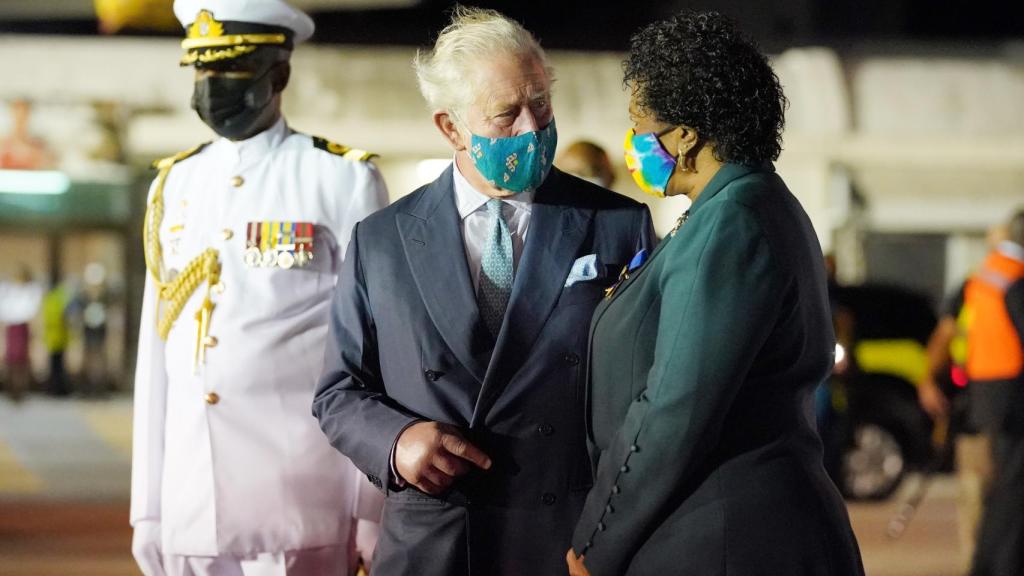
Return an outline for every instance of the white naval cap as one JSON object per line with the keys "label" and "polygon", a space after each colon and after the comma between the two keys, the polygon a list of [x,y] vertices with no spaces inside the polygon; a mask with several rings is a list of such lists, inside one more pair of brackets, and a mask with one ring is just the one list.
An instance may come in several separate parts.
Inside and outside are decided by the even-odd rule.
{"label": "white naval cap", "polygon": [[174,0],[174,14],[186,29],[186,36],[181,45],[187,52],[181,64],[206,63],[238,57],[252,51],[258,46],[275,46],[291,50],[294,45],[308,40],[314,32],[314,23],[307,14],[281,0]]}

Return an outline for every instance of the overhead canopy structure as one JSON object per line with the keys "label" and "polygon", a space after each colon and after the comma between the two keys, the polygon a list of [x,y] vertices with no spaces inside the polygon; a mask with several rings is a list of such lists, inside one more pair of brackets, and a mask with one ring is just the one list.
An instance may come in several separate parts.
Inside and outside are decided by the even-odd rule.
{"label": "overhead canopy structure", "polygon": [[[930,232],[979,231],[1001,218],[1021,199],[1024,183],[1024,61],[1009,55],[980,57],[975,54],[909,57],[878,55],[842,56],[822,47],[788,50],[772,59],[789,98],[785,147],[778,169],[807,208],[827,249],[832,230],[843,224],[851,192],[837,187],[837,173],[853,185],[868,204],[866,225],[877,230]],[[212,136],[190,109],[191,72],[176,67],[181,48],[175,39],[8,36],[0,37],[1,100],[25,96],[42,103],[116,101],[129,109],[125,147],[134,157],[151,159],[186,148]],[[392,188],[398,193],[415,188],[407,176],[425,158],[450,158],[451,151],[437,134],[419,92],[410,65],[413,47],[303,46],[294,54],[292,81],[283,101],[290,123],[298,129],[377,152]],[[628,127],[621,69],[622,53],[550,52],[556,72],[555,101],[561,143],[584,137],[605,146],[617,161],[623,131]],[[660,202],[655,215],[671,227],[680,206]],[[632,186],[625,177],[620,183],[627,194]],[[73,134],[64,143],[76,144]]]}

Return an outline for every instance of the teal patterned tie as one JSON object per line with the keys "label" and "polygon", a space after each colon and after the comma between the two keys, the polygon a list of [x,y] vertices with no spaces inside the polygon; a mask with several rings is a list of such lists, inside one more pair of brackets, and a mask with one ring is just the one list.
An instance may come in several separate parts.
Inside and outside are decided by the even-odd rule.
{"label": "teal patterned tie", "polygon": [[502,201],[498,199],[490,199],[486,205],[491,221],[490,230],[482,257],[478,291],[478,301],[482,318],[487,328],[496,338],[500,330],[510,296],[513,280],[513,252],[511,235],[507,224],[502,216]]}

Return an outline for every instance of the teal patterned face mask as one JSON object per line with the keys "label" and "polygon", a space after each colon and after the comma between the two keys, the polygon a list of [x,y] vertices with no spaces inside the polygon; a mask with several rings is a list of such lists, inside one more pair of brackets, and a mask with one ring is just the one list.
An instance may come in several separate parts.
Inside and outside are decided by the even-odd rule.
{"label": "teal patterned face mask", "polygon": [[488,138],[472,134],[469,152],[469,157],[482,176],[495,187],[517,193],[527,190],[535,189],[543,182],[551,168],[557,142],[557,132],[554,119],[542,130],[522,134],[514,137]]}

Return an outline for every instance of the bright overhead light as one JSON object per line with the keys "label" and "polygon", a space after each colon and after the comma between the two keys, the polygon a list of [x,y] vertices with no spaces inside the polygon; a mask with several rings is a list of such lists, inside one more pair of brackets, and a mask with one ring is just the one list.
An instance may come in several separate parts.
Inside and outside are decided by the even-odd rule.
{"label": "bright overhead light", "polygon": [[70,189],[71,182],[67,175],[62,172],[56,171],[12,170],[0,169],[0,193],[13,194],[57,195],[66,193]]}

